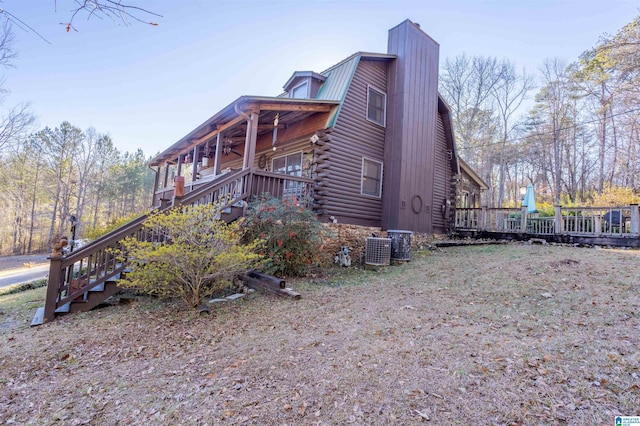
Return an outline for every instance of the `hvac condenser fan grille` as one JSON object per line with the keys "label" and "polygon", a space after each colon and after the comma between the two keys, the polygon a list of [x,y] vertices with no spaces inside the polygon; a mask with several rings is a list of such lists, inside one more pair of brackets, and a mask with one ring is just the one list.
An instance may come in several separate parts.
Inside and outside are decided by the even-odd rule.
{"label": "hvac condenser fan grille", "polygon": [[365,264],[370,265],[390,265],[391,249],[391,239],[387,238],[372,237],[368,237],[366,241],[365,258]]}

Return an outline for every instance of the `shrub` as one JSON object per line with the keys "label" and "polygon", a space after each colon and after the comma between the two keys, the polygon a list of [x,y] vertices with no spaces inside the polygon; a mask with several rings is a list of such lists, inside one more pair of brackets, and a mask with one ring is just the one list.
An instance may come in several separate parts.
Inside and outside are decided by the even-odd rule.
{"label": "shrub", "polygon": [[626,206],[638,203],[639,198],[637,194],[635,194],[632,188],[612,186],[606,186],[601,194],[596,194],[593,198],[593,206],[602,207],[611,207]]}
{"label": "shrub", "polygon": [[264,195],[250,203],[244,226],[244,241],[251,241],[255,239],[260,239],[266,241],[261,251],[264,256],[263,271],[267,273],[282,276],[301,276],[305,274],[310,266],[322,264],[326,259],[327,255],[322,252],[322,245],[327,231],[310,210],[300,206],[295,198],[289,198],[282,200],[268,195]]}
{"label": "shrub", "polygon": [[219,207],[212,205],[187,206],[164,213],[157,213],[149,217],[143,226],[147,234],[161,237],[149,242],[129,238],[124,241],[123,248],[129,259],[132,269],[123,281],[123,286],[135,288],[147,293],[168,297],[180,297],[188,304],[194,307],[198,306],[203,298],[228,285],[235,275],[247,269],[255,267],[262,257],[257,253],[262,241],[256,240],[246,245],[240,245],[241,234],[237,223],[227,224],[218,219],[220,212]]}

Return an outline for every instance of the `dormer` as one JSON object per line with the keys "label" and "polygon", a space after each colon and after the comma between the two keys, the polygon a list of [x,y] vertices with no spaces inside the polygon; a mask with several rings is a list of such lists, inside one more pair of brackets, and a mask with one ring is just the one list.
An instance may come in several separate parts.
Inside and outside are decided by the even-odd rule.
{"label": "dormer", "polygon": [[296,71],[290,78],[284,86],[284,89],[288,94],[290,98],[308,98],[312,99],[316,97],[320,88],[326,79],[326,77],[317,73],[310,71]]}

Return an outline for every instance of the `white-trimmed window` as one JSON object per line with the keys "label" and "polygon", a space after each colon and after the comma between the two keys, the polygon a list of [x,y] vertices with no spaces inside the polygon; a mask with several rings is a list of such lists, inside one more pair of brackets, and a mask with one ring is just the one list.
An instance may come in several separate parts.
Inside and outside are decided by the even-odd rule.
{"label": "white-trimmed window", "polygon": [[382,91],[372,86],[368,85],[367,88],[367,120],[371,121],[384,127],[386,124],[386,94]]}
{"label": "white-trimmed window", "polygon": [[361,194],[372,196],[379,198],[381,197],[382,183],[383,163],[379,161],[368,159],[363,157],[362,162]]}
{"label": "white-trimmed window", "polygon": [[295,176],[302,176],[302,152],[297,152],[289,155],[273,158],[272,163],[272,171],[275,172]]}
{"label": "white-trimmed window", "polygon": [[306,81],[291,89],[290,96],[292,98],[308,98],[309,96],[309,85],[307,81]]}

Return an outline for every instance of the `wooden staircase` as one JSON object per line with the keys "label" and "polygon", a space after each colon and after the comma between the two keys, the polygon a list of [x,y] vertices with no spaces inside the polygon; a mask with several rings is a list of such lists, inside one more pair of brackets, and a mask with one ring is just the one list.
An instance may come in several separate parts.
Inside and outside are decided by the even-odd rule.
{"label": "wooden staircase", "polygon": [[[124,239],[130,237],[145,241],[162,242],[165,235],[153,234],[142,227],[148,215],[142,215],[66,256],[50,257],[50,267],[46,295],[45,306],[38,308],[31,324],[35,326],[51,321],[57,316],[69,313],[88,311],[101,304],[120,290],[117,283],[129,270],[126,260],[117,259],[114,253],[119,253]],[[296,188],[302,188],[301,192],[293,194],[301,199],[313,200],[313,180],[253,170],[249,168],[221,176],[214,180],[201,184],[181,198],[174,197],[170,206],[156,209],[154,213],[167,210],[173,207],[189,205],[218,204],[221,209],[221,219],[228,223],[242,216],[245,204],[251,195],[259,195],[266,192],[279,197],[289,195],[286,188],[295,186],[288,182],[296,182]]]}

